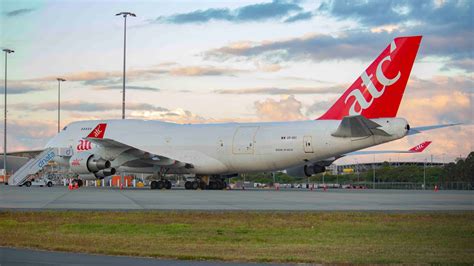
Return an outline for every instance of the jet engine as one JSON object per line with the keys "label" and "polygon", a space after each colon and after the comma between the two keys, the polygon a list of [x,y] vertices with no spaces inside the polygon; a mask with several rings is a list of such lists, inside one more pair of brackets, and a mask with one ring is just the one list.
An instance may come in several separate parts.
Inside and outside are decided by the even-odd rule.
{"label": "jet engine", "polygon": [[316,164],[306,164],[308,165],[304,165],[292,168],[286,169],[288,175],[295,177],[309,177],[315,174],[321,173],[326,171],[326,167]]}
{"label": "jet engine", "polygon": [[[77,174],[84,174],[97,173],[108,168],[110,173],[111,162],[102,158],[99,158],[93,154],[86,152],[77,153],[72,156],[69,161],[71,171]],[[116,173],[114,169],[112,174]]]}
{"label": "jet engine", "polygon": [[98,179],[102,179],[108,176],[114,175],[116,172],[115,168],[106,168],[108,169],[101,170],[97,172],[94,173],[95,177]]}

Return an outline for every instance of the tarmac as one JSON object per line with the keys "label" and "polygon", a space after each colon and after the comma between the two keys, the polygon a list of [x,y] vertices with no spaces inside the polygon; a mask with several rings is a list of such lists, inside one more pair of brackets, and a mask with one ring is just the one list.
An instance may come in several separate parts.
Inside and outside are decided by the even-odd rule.
{"label": "tarmac", "polygon": [[139,258],[135,257],[119,256],[95,255],[78,253],[42,251],[36,250],[13,248],[0,248],[0,265],[69,265],[109,265],[120,266],[124,265],[145,266],[151,265],[168,266],[175,266],[179,265],[190,266],[213,266],[222,265],[229,266],[252,265],[273,265],[271,264],[239,263],[231,262],[199,261],[189,261],[165,259]]}
{"label": "tarmac", "polygon": [[279,211],[474,211],[474,191],[454,191],[410,190],[330,189],[326,191],[319,189],[311,191],[306,189],[270,190],[266,189],[260,190],[253,189],[216,191],[208,190],[184,190],[180,189],[164,190],[152,190],[148,188],[134,189],[127,189],[84,187],[70,191],[67,187],[57,186],[51,188],[45,187],[16,187],[0,185],[0,209],[27,210],[48,210],[52,209],[69,210],[195,210],[218,211],[224,210]]}

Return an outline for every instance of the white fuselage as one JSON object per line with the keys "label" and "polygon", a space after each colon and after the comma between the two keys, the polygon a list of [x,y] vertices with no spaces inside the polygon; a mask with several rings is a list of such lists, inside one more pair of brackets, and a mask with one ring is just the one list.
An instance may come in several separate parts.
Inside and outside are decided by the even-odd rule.
{"label": "white fuselage", "polygon": [[[320,120],[285,122],[255,123],[195,124],[178,124],[156,121],[134,120],[110,120],[74,122],[69,125],[48,143],[46,147],[65,148],[70,147],[76,152],[82,152],[86,151],[106,157],[107,153],[101,146],[92,145],[83,139],[98,123],[107,123],[104,139],[110,139],[147,152],[191,164],[192,168],[186,169],[187,173],[202,174],[220,174],[243,173],[280,170],[310,162],[314,162],[337,156],[404,137],[407,132],[407,123],[405,119],[399,118],[382,118],[372,120],[381,125],[381,128],[391,136],[374,136],[359,138],[344,138],[332,136],[341,122],[340,120]],[[106,158],[117,162],[121,160],[117,158]],[[122,165],[115,165],[119,171]],[[57,162],[64,162],[64,159],[58,159]],[[148,172],[145,168],[140,172]]]}

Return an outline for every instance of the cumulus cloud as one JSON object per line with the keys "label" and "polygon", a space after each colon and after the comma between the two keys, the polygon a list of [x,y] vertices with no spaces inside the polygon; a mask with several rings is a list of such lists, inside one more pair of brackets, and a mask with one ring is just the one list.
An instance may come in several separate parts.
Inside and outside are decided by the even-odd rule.
{"label": "cumulus cloud", "polygon": [[259,71],[266,72],[276,72],[280,71],[283,67],[279,64],[273,63],[267,64],[269,63],[256,61],[254,63],[256,67]]}
{"label": "cumulus cloud", "polygon": [[[110,110],[122,110],[122,104],[108,103],[103,103],[79,101],[63,101],[61,105],[61,111],[84,112],[104,112]],[[21,110],[38,111],[57,111],[57,102],[45,102],[47,103],[33,104],[29,104],[25,103],[13,104],[9,107]],[[149,104],[145,103],[135,103],[131,102],[126,104],[126,110],[135,110],[158,111],[168,111],[168,109],[162,107]]]}
{"label": "cumulus cloud", "polygon": [[[177,76],[197,77],[202,76],[235,76],[238,74],[248,72],[248,70],[225,67],[221,67],[205,65],[199,66],[178,66],[169,63],[143,69],[127,70],[127,81],[151,80],[164,75]],[[73,82],[81,82],[85,85],[94,86],[99,86],[98,90],[113,89],[118,88],[118,84],[121,84],[123,73],[120,71],[86,71],[84,72],[70,73],[62,76],[68,81]],[[45,77],[27,80],[32,82],[45,81],[51,81],[56,80],[56,77],[48,76],[50,77]],[[140,86],[128,86],[130,89],[156,91],[159,89]]]}
{"label": "cumulus cloud", "polygon": [[[148,91],[152,91],[156,92],[160,91],[160,89],[152,87],[142,86],[134,86],[126,85],[126,90],[131,90]],[[117,86],[109,86],[97,87],[93,89],[96,90],[102,90],[100,91],[107,90],[122,90],[124,86],[120,86],[116,85]]]}
{"label": "cumulus cloud", "polygon": [[309,60],[319,62],[327,60],[352,59],[372,59],[394,38],[399,36],[420,35],[424,36],[418,57],[435,56],[447,58],[446,67],[463,69],[468,72],[473,72],[472,50],[474,41],[472,1],[444,1],[440,4],[433,1],[360,1],[356,2],[335,0],[322,3],[316,12],[317,16],[324,14],[343,20],[350,20],[359,22],[363,26],[354,30],[329,34],[312,34],[293,38],[278,40],[268,40],[261,42],[241,41],[205,52],[206,58],[223,60],[234,58],[254,60],[258,59],[273,62]]}
{"label": "cumulus cloud", "polygon": [[311,117],[318,117],[322,115],[325,112],[335,103],[336,99],[335,97],[335,99],[319,101],[316,101],[312,104],[306,108],[306,116]]}
{"label": "cumulus cloud", "polygon": [[157,120],[170,122],[182,124],[195,123],[206,123],[213,122],[213,119],[208,119],[193,113],[190,111],[179,108],[172,110],[164,109],[166,110],[147,110],[133,111],[130,115],[130,117],[134,118],[152,120]]}
{"label": "cumulus cloud", "polygon": [[303,106],[301,102],[291,95],[291,96],[282,97],[280,100],[275,100],[270,98],[263,101],[258,101],[254,103],[254,107],[255,107],[258,118],[263,121],[287,121],[302,120],[306,119],[301,110]]}
{"label": "cumulus cloud", "polygon": [[[253,4],[234,9],[224,8],[213,8],[201,10],[197,10],[187,13],[183,13],[166,16],[160,16],[153,22],[158,23],[185,24],[190,23],[206,23],[212,21],[248,22],[257,21],[266,21],[264,20],[287,18],[284,22],[293,22],[298,20],[307,19],[308,14],[302,12],[303,8],[295,1],[273,0],[272,2]],[[295,15],[295,12],[301,12]]]}
{"label": "cumulus cloud", "polygon": [[309,19],[313,18],[314,14],[311,12],[301,12],[285,19],[286,24],[287,23],[293,23],[293,22],[309,20]]}
{"label": "cumulus cloud", "polygon": [[422,79],[415,76],[411,76],[408,82],[407,87],[407,93],[418,97],[422,97],[428,94],[439,93],[443,93],[457,91],[465,93],[471,93],[474,89],[474,81],[469,75],[443,76],[439,75],[429,79]]}
{"label": "cumulus cloud", "polygon": [[463,58],[451,61],[450,61],[445,65],[443,70],[459,69],[464,70],[467,72],[474,72],[474,60],[471,56],[471,58]]}
{"label": "cumulus cloud", "polygon": [[400,115],[409,119],[410,122],[417,125],[427,125],[441,123],[454,123],[459,122],[468,124],[473,122],[472,111],[472,94],[456,91],[452,93],[446,93],[420,98],[408,98],[403,101],[400,109]]}
{"label": "cumulus cloud", "polygon": [[210,66],[190,66],[186,67],[178,67],[170,69],[169,72],[171,75],[178,76],[234,76],[239,73],[247,72],[249,71],[239,69],[231,68],[222,68]]}
{"label": "cumulus cloud", "polygon": [[15,119],[17,120],[10,120],[8,124],[8,144],[7,148],[9,152],[14,151],[34,149],[41,149],[45,145],[48,140],[56,134],[57,126],[56,122],[50,121],[24,120]]}
{"label": "cumulus cloud", "polygon": [[220,94],[258,94],[279,95],[283,95],[306,94],[324,94],[341,93],[343,92],[342,88],[345,88],[342,86],[329,87],[306,87],[284,88],[269,87],[267,88],[254,88],[232,89],[228,89],[216,90],[213,92]]}
{"label": "cumulus cloud", "polygon": [[384,32],[380,33],[374,33],[366,31],[359,34],[347,34],[336,37],[331,35],[319,34],[313,34],[295,38],[280,40],[257,42],[241,42],[232,44],[208,51],[205,55],[211,59],[229,59],[235,57],[247,58],[251,59],[256,58],[273,62],[275,61],[279,62],[291,60],[310,60],[318,62],[328,60],[358,58],[362,58],[366,59],[370,56],[375,57],[377,50],[383,49],[391,38],[388,33]]}
{"label": "cumulus cloud", "polygon": [[[26,94],[32,92],[36,92],[41,91],[43,90],[42,86],[40,86],[37,84],[33,82],[13,81],[8,81],[7,87],[7,91],[8,95],[15,94]],[[1,89],[0,90],[0,94],[4,95],[4,88],[3,88]],[[4,80],[0,80],[0,84],[4,84]]]}
{"label": "cumulus cloud", "polygon": [[7,17],[14,17],[23,15],[34,11],[36,9],[28,8],[24,8],[22,9],[18,9],[6,12],[4,12],[4,15]]}
{"label": "cumulus cloud", "polygon": [[413,21],[424,23],[428,22],[432,25],[440,25],[453,24],[458,27],[462,27],[466,28],[473,24],[470,21],[472,14],[472,1],[454,0],[438,1],[430,0],[432,1],[388,0],[352,1],[339,0],[331,0],[322,3],[318,9],[322,13],[326,13],[334,17],[345,20],[350,19],[356,20],[364,25],[374,26],[378,26],[402,23]]}

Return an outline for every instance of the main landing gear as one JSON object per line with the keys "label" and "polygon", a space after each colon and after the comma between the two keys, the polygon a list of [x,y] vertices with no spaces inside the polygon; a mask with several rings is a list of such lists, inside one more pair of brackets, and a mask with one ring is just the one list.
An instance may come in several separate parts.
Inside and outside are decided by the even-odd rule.
{"label": "main landing gear", "polygon": [[196,180],[192,181],[186,181],[185,184],[185,189],[190,190],[197,190],[198,188],[204,190],[222,190],[226,188],[227,184],[222,177],[218,177],[200,176],[196,176]]}
{"label": "main landing gear", "polygon": [[161,179],[163,180],[157,180],[151,181],[150,186],[151,189],[171,189],[172,185],[170,181],[166,179]]}

